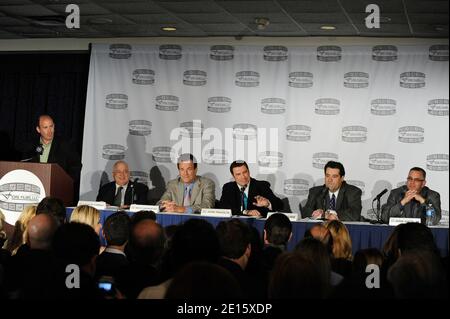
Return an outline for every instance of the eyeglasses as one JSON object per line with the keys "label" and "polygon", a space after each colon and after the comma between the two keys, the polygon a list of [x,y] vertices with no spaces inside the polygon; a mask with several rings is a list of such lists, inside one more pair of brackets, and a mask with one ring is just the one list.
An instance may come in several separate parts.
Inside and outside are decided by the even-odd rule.
{"label": "eyeglasses", "polygon": [[411,182],[422,182],[425,180],[423,179],[408,177],[407,177],[407,181],[409,182],[413,181]]}

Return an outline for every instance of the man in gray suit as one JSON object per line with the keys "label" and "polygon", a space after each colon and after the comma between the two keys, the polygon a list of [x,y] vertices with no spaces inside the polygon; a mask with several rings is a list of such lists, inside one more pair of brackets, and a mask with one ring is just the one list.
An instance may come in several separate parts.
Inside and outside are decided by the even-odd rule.
{"label": "man in gray suit", "polygon": [[161,207],[161,210],[168,212],[187,213],[193,213],[200,212],[202,208],[213,208],[215,204],[215,185],[213,181],[205,177],[197,176],[197,162],[192,154],[181,154],[177,162],[177,166],[179,171],[179,177],[168,182],[166,190],[158,203]]}
{"label": "man in gray suit", "polygon": [[441,206],[439,193],[432,190],[425,186],[426,182],[426,171],[419,167],[412,167],[409,172],[406,185],[402,186],[391,191],[386,204],[382,207],[382,214],[381,219],[388,224],[390,216],[391,217],[421,218],[423,223],[425,216],[426,207],[430,204],[434,207],[435,213],[433,220],[433,225],[438,224],[441,218]]}

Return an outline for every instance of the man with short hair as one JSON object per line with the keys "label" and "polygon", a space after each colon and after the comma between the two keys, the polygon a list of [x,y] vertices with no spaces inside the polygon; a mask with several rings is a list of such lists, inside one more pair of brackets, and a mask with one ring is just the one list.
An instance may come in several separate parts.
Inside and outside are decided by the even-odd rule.
{"label": "man with short hair", "polygon": [[40,214],[34,216],[30,221],[27,228],[28,238],[28,242],[30,249],[49,250],[51,249],[52,242],[53,236],[58,226],[56,219],[50,214]]}
{"label": "man with short hair", "polygon": [[66,209],[63,203],[60,199],[53,197],[44,197],[39,203],[36,208],[36,215],[43,214],[47,214],[51,215],[55,218],[58,223],[58,226],[65,223],[66,219]]}
{"label": "man with short hair", "polygon": [[105,202],[109,205],[120,207],[122,209],[129,208],[131,204],[147,204],[147,198],[148,188],[145,184],[130,181],[130,174],[128,165],[125,161],[119,160],[114,165],[112,174],[114,181],[103,185],[99,190],[96,200]]}
{"label": "man with short hair", "polygon": [[188,214],[200,212],[202,208],[213,208],[215,204],[215,185],[213,181],[208,178],[199,176],[197,174],[197,162],[192,154],[184,153],[178,158],[177,165],[179,173],[179,177],[168,182],[165,193],[162,196],[158,203],[165,212],[189,213]]}
{"label": "man with short hair", "polygon": [[434,225],[438,224],[441,218],[441,209],[440,194],[437,192],[432,190],[426,186],[426,171],[419,167],[414,167],[410,169],[406,184],[391,191],[386,204],[382,207],[382,220],[388,224],[390,217],[421,218],[424,222],[426,208],[430,203],[435,211],[433,222]]}
{"label": "man with short hair", "polygon": [[264,243],[264,247],[262,253],[263,265],[267,271],[271,271],[273,267],[276,259],[282,252],[286,251],[287,245],[290,240],[292,236],[292,224],[288,217],[284,214],[280,213],[276,213],[271,215],[266,221],[264,227],[263,237]]}
{"label": "man with short hair", "polygon": [[224,184],[222,190],[222,194],[219,207],[232,210],[233,215],[241,215],[241,214],[258,217],[265,217],[269,211],[279,211],[283,209],[283,202],[274,194],[270,188],[270,184],[266,181],[261,181],[251,178],[249,169],[247,163],[244,161],[234,161],[230,166],[230,171],[235,181]]}
{"label": "man with short hair", "polygon": [[357,187],[346,183],[344,179],[345,177],[345,171],[344,167],[340,162],[330,161],[324,166],[325,180],[325,184],[323,185],[310,188],[306,205],[302,210],[302,218],[308,217],[317,219],[322,218],[331,220],[352,221],[359,221],[361,217],[361,212],[362,206],[361,199],[362,191]]}

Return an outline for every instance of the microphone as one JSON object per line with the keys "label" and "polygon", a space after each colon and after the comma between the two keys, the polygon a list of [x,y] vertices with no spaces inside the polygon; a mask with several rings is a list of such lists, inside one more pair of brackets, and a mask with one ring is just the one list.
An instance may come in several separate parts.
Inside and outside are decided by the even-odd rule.
{"label": "microphone", "polygon": [[130,187],[134,187],[134,184],[138,182],[139,178],[135,178],[134,181],[133,180],[130,184]]}
{"label": "microphone", "polygon": [[135,183],[138,183],[136,182],[140,179],[139,178],[135,178],[134,181],[133,180],[130,184],[131,192],[131,206],[134,202],[135,200],[134,196],[135,198],[134,187]]}
{"label": "microphone", "polygon": [[36,146],[35,151],[38,155],[42,155],[43,153],[43,146],[40,142],[40,144]]}
{"label": "microphone", "polygon": [[373,201],[378,200],[380,200],[383,195],[388,192],[388,189],[386,188],[380,192],[373,200]]}
{"label": "microphone", "polygon": [[377,201],[376,214],[377,221],[371,221],[372,224],[380,223],[381,225],[383,222],[381,219],[380,212],[381,214],[380,200],[383,195],[388,192],[388,189],[385,188],[373,199],[372,204],[372,209],[375,213],[375,211],[373,208],[373,202]]}

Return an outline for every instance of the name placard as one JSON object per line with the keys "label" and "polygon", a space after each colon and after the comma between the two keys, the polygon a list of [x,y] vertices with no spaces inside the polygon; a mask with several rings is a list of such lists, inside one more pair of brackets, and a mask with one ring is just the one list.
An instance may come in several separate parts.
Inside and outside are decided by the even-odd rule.
{"label": "name placard", "polygon": [[286,215],[289,219],[289,220],[294,221],[298,221],[299,219],[299,218],[298,214],[294,213],[275,212],[270,212],[267,214],[267,218],[269,218],[271,215],[276,214],[282,214]]}
{"label": "name placard", "polygon": [[231,209],[220,209],[212,208],[208,209],[204,208],[205,209],[202,209],[200,214],[201,216],[214,217],[230,217],[232,216],[232,212]]}
{"label": "name placard", "polygon": [[85,205],[93,207],[97,209],[98,210],[105,210],[106,208],[106,202],[102,201],[82,201],[80,200],[77,204],[77,206]]}
{"label": "name placard", "polygon": [[400,224],[409,223],[421,223],[421,219],[419,218],[414,218],[396,217],[391,217],[389,220],[389,225],[392,226],[396,226]]}
{"label": "name placard", "polygon": [[132,204],[129,209],[132,212],[137,212],[142,210],[147,211],[152,211],[159,214],[160,210],[158,205],[146,205]]}

